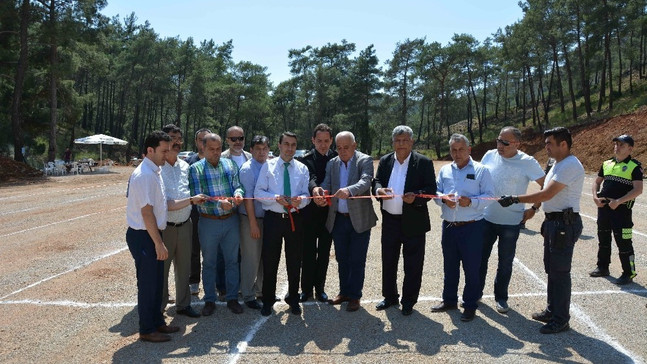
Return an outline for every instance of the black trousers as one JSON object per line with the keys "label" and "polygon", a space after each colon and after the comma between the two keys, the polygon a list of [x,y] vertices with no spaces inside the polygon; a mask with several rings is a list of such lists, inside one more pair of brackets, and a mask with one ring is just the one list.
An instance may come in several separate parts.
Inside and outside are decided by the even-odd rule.
{"label": "black trousers", "polygon": [[195,206],[191,210],[191,218],[193,226],[192,240],[191,261],[191,271],[189,279],[189,284],[199,284],[201,275],[201,261],[200,256],[201,252],[199,239],[198,234],[198,222],[200,215]]}
{"label": "black trousers", "polygon": [[266,211],[264,218],[263,231],[263,247],[262,251],[263,273],[263,301],[264,305],[273,305],[276,294],[277,276],[283,242],[285,239],[285,246],[284,248],[289,287],[286,302],[291,305],[299,303],[299,297],[298,293],[303,241],[303,217],[298,213],[293,213],[292,216],[294,221],[295,231],[292,231],[292,226],[287,213],[281,214],[269,211]]}
{"label": "black trousers", "polygon": [[301,288],[303,292],[309,295],[313,294],[313,289],[319,293],[324,292],[324,289],[329,261],[332,238],[325,225],[328,213],[328,207],[322,208],[310,203],[304,210],[308,210],[304,216],[304,235],[303,252],[301,274]]}
{"label": "black trousers", "polygon": [[633,225],[632,216],[632,210],[623,205],[618,206],[614,211],[607,204],[603,207],[598,209],[598,217],[597,221],[599,246],[597,258],[597,266],[602,269],[608,269],[610,263],[612,247],[611,248],[612,234],[618,247],[620,260],[624,275],[635,276],[634,253],[632,238],[632,229]]}
{"label": "black trousers", "polygon": [[397,286],[397,271],[401,248],[404,262],[404,277],[401,303],[404,305],[412,305],[416,303],[418,298],[421,285],[425,250],[425,233],[410,237],[405,236],[402,230],[402,217],[390,214],[383,210],[383,221],[381,241],[382,263],[382,293],[385,299],[393,302],[397,301],[399,296]]}

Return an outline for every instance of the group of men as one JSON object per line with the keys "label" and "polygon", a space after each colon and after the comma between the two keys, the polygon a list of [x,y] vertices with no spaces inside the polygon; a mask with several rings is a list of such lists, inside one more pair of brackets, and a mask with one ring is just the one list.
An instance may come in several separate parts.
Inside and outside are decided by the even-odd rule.
{"label": "group of men", "polygon": [[[320,123],[312,132],[313,149],[296,160],[297,134],[285,132],[278,138],[279,157],[268,159],[270,145],[267,136],[253,136],[249,152],[244,151],[244,131],[237,125],[226,130],[229,149],[222,153],[222,137],[203,128],[196,133],[197,154],[186,162],[176,157],[182,144],[182,131],[173,124],[151,134],[145,141],[146,158],[129,179],[127,241],[137,268],[140,339],[150,341],[167,341],[178,328],[166,325],[162,316],[168,302],[168,277],[171,261],[175,266],[176,313],[194,317],[213,315],[218,291],[234,314],[244,312],[238,300],[239,292],[246,306],[271,316],[276,297],[278,267],[283,247],[288,279],[288,292],[284,299],[293,314],[301,314],[300,302],[312,299],[336,305],[346,303],[346,312],[360,310],[370,232],[378,221],[371,198],[379,200],[382,219],[382,300],[376,307],[377,311],[400,305],[403,316],[411,315],[419,295],[423,273],[426,233],[431,230],[428,203],[432,198],[441,207],[444,280],[441,304],[432,307],[433,313],[458,309],[458,288],[461,262],[465,276],[461,321],[473,321],[485,287],[488,263],[494,244],[498,240],[498,266],[493,288],[497,312],[508,312],[508,289],[520,226],[542,207],[547,215],[540,230],[544,239],[544,263],[548,279],[547,308],[532,318],[546,323],[539,331],[552,334],[568,329],[571,286],[570,271],[574,244],[583,230],[579,211],[584,175],[582,164],[571,153],[572,137],[566,127],[544,131],[546,152],[556,162],[546,176],[536,159],[520,151],[521,133],[516,127],[503,127],[497,139],[497,149],[487,152],[480,163],[472,159],[469,139],[460,133],[450,136],[449,145],[452,163],[444,165],[436,176],[432,160],[413,150],[414,141],[412,128],[400,124],[392,130],[393,151],[382,157],[374,175],[372,158],[358,151],[354,135],[348,130],[335,135],[336,152],[331,149],[334,134],[329,126]],[[614,139],[617,157],[604,163],[594,187],[594,200],[599,208],[600,251],[594,276],[608,275],[611,231],[617,239],[624,273],[617,283],[626,284],[636,275],[631,244],[631,204],[642,191],[642,168],[630,155],[633,139],[624,134]],[[324,286],[333,242],[339,275],[339,294],[330,300]],[[191,307],[191,293],[198,293],[201,251],[204,308],[200,314]],[[405,265],[401,297],[396,284],[400,254]],[[542,188],[538,193],[524,194],[533,180]],[[529,209],[518,203],[533,203]]]}

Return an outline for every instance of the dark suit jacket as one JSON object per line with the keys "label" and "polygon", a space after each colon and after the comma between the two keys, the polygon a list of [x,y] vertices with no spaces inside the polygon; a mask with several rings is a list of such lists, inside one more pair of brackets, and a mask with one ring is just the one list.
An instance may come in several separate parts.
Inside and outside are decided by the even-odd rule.
{"label": "dark suit jacket", "polygon": [[[423,155],[416,152],[412,151],[408,166],[404,189],[404,193],[410,192],[435,195],[436,193],[436,181],[435,172],[432,161]],[[403,203],[402,228],[405,236],[410,237],[423,234],[431,229],[427,203],[431,199],[416,197],[412,204]],[[380,159],[375,179],[373,185],[373,194],[377,195],[377,189],[388,187],[391,174],[395,158],[395,153],[393,152],[384,156]],[[383,201],[379,199],[381,207]]]}

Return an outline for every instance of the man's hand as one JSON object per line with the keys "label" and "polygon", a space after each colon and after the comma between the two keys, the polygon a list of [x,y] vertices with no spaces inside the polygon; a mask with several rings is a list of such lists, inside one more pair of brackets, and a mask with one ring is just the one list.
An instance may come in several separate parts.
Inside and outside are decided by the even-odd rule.
{"label": "man's hand", "polygon": [[411,192],[406,192],[402,197],[403,202],[410,204],[414,202],[415,200],[415,193]]}
{"label": "man's hand", "polygon": [[522,219],[521,224],[525,224],[527,220],[529,220],[533,218],[537,211],[531,208],[530,209],[526,209],[523,214],[523,218]]}
{"label": "man's hand", "polygon": [[315,187],[313,190],[312,194],[314,198],[314,202],[319,206],[325,206],[326,202],[324,197],[324,190],[320,187]]}
{"label": "man's hand", "polygon": [[252,239],[260,239],[261,235],[260,229],[257,223],[254,223],[250,224],[250,235]]}
{"label": "man's hand", "polygon": [[390,188],[381,188],[376,190],[377,194],[376,198],[377,197],[381,198],[384,200],[392,199],[393,197],[393,190]]}
{"label": "man's hand", "polygon": [[460,207],[469,207],[471,204],[472,203],[471,198],[465,196],[462,196],[458,198],[458,203]]}
{"label": "man's hand", "polygon": [[220,199],[220,205],[223,210],[228,211],[232,210],[233,206],[233,204],[227,199],[222,199],[221,201]]}
{"label": "man's hand", "polygon": [[510,195],[504,195],[498,200],[496,201],[503,207],[507,207],[520,202],[518,196]]}
{"label": "man's hand", "polygon": [[156,250],[157,260],[165,261],[168,257],[168,251],[164,243],[155,243],[154,245]]}
{"label": "man's hand", "polygon": [[235,205],[238,206],[244,201],[244,200],[243,196],[237,195],[238,196],[234,196],[233,200]]}
{"label": "man's hand", "polygon": [[210,197],[204,194],[199,194],[191,197],[191,202],[192,200],[193,204],[198,204],[200,205],[207,201],[208,201],[209,198]]}
{"label": "man's hand", "polygon": [[295,196],[290,199],[290,205],[293,207],[297,208],[300,204],[300,203],[303,198],[302,196]]}
{"label": "man's hand", "polygon": [[610,209],[613,210],[614,210],[622,204],[616,200],[609,200],[608,203]]}
{"label": "man's hand", "polygon": [[450,208],[455,208],[457,204],[456,201],[456,197],[454,194],[451,194],[447,195],[441,196],[442,202]]}
{"label": "man's hand", "polygon": [[333,197],[341,198],[342,199],[346,199],[350,197],[351,196],[350,192],[348,188],[342,188],[338,190]]}

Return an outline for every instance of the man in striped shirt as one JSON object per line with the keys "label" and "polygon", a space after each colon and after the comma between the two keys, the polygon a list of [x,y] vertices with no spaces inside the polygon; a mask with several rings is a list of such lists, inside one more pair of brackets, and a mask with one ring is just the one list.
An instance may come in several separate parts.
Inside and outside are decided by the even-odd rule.
{"label": "man in striped shirt", "polygon": [[218,248],[222,249],[225,267],[227,299],[227,307],[234,313],[238,314],[243,312],[242,306],[238,302],[237,298],[239,289],[239,269],[238,256],[240,235],[239,230],[239,219],[237,214],[233,213],[233,208],[243,201],[244,190],[239,180],[238,169],[231,159],[220,158],[222,151],[222,138],[216,134],[211,133],[206,135],[203,140],[205,158],[191,165],[189,173],[189,183],[192,196],[202,193],[215,199],[209,201],[198,207],[200,218],[198,225],[198,230],[203,258],[203,284],[205,305],[201,315],[208,316],[214,313],[216,296],[215,287],[215,278],[217,266],[217,254]]}

